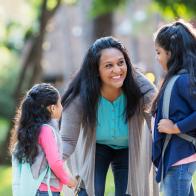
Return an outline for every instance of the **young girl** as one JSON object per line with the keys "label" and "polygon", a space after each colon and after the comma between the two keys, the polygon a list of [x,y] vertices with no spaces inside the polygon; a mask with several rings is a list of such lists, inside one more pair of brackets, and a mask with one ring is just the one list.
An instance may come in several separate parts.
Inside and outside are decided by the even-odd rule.
{"label": "young girl", "polygon": [[[12,137],[12,141],[13,179],[13,195],[19,196],[26,195],[32,196],[34,195],[38,196],[51,194],[54,196],[60,195],[62,189],[62,185],[65,184],[71,188],[75,188],[76,182],[63,168],[62,151],[61,140],[59,135],[58,122],[61,116],[62,110],[61,100],[57,89],[49,84],[43,83],[33,86],[27,93],[21,104],[14,132],[15,137]],[[30,165],[30,170],[25,170],[25,164]],[[40,176],[43,176],[40,183],[38,182],[40,178]],[[29,176],[33,178],[32,182]],[[43,174],[45,170],[47,174]],[[51,169],[46,170],[47,167]],[[36,190],[30,190],[32,189],[38,189]]]}
{"label": "young girl", "polygon": [[[162,176],[163,178],[161,185],[164,196],[193,196],[192,177],[196,169],[196,150],[193,143],[181,138],[179,134],[183,133],[196,138],[196,61],[196,31],[190,24],[182,21],[178,21],[171,24],[161,27],[156,34],[155,41],[155,45],[158,61],[166,72],[166,75],[159,93],[153,104],[153,111],[156,115],[155,120],[154,134],[153,151],[153,161],[157,169],[157,174],[156,179],[160,183]],[[180,75],[175,82],[172,89],[169,108],[169,119],[163,119],[162,113],[163,97],[164,90],[172,76],[176,75]],[[166,148],[163,159],[161,158],[165,139],[167,134],[171,134],[171,138]]]}

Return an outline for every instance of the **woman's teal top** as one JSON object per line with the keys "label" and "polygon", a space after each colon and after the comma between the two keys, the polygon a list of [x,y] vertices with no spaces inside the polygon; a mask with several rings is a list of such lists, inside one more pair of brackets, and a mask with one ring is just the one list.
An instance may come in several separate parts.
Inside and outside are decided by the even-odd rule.
{"label": "woman's teal top", "polygon": [[97,123],[96,130],[96,143],[107,145],[114,149],[118,149],[127,148],[128,146],[128,124],[125,120],[125,116],[126,98],[124,94],[122,93],[117,99],[112,102],[111,102],[102,96],[100,98],[98,105]]}

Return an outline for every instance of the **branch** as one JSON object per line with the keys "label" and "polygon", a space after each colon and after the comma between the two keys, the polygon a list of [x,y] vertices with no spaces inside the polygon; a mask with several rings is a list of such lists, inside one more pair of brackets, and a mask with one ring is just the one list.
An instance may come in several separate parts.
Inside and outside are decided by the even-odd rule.
{"label": "branch", "polygon": [[57,0],[56,6],[51,10],[47,10],[47,1],[49,0],[44,0],[43,4],[42,5],[42,14],[41,18],[42,18],[40,25],[41,29],[40,27],[41,31],[44,31],[47,23],[54,15],[59,7],[60,7],[62,0]]}

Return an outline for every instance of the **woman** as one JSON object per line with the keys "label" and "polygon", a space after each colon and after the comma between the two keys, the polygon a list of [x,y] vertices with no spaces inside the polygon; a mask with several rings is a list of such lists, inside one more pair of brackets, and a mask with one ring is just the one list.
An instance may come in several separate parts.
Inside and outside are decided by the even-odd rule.
{"label": "woman", "polygon": [[104,195],[106,175],[110,164],[114,175],[115,187],[115,195],[119,196],[127,194],[137,196],[148,195],[147,179],[149,168],[145,170],[141,163],[142,130],[144,119],[144,114],[150,108],[150,104],[155,92],[155,88],[143,75],[139,73],[133,68],[126,50],[122,43],[112,37],[104,37],[97,40],[89,49],[85,57],[80,70],[69,86],[62,99],[62,104],[64,108],[61,123],[61,133],[64,149],[63,154],[65,159],[69,158],[71,170],[82,178],[83,184],[79,195],[100,196]]}

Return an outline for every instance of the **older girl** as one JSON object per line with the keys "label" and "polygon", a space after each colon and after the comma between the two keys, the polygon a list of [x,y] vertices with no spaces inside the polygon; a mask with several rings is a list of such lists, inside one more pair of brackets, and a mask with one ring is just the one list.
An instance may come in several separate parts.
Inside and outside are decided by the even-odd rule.
{"label": "older girl", "polygon": [[[157,181],[160,182],[163,177],[162,185],[164,196],[193,196],[194,194],[192,184],[192,177],[196,169],[196,152],[194,144],[180,137],[180,134],[183,133],[196,139],[196,62],[196,31],[190,24],[182,21],[177,21],[175,22],[161,27],[156,34],[155,41],[155,46],[157,54],[157,58],[162,67],[166,71],[166,75],[164,79],[163,84],[153,105],[153,110],[156,115],[154,131],[153,156],[153,161],[157,169]],[[179,75],[173,86],[169,107],[169,119],[163,119],[162,109],[163,105],[163,94],[167,85],[171,78],[176,75]],[[171,138],[165,150],[164,156],[162,159],[163,148],[167,134],[171,135]]]}

